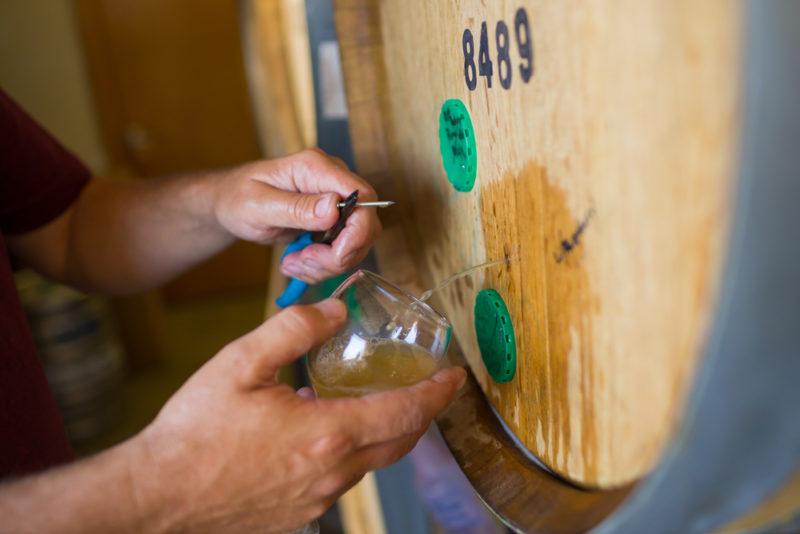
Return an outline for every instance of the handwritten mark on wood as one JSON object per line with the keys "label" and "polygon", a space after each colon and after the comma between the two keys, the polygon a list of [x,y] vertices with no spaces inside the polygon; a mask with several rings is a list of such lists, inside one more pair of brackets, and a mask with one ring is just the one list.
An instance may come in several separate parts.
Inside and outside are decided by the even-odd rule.
{"label": "handwritten mark on wood", "polygon": [[568,239],[562,239],[560,242],[560,251],[555,256],[555,261],[559,263],[563,262],[566,258],[579,244],[582,236],[596,212],[594,208],[591,208],[583,219],[578,225]]}

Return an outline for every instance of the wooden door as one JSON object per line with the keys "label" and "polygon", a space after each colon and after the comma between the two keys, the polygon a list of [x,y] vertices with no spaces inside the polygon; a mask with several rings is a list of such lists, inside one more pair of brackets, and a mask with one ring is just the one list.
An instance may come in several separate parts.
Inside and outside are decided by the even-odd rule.
{"label": "wooden door", "polygon": [[[260,157],[244,72],[237,7],[237,3],[212,0],[136,0],[78,0],[76,8],[84,40],[104,137],[112,167],[128,169],[138,176],[149,178],[190,171],[224,168]],[[168,285],[164,293],[171,300],[251,288],[264,288],[268,270],[268,250],[258,245],[238,243],[231,248]]]}

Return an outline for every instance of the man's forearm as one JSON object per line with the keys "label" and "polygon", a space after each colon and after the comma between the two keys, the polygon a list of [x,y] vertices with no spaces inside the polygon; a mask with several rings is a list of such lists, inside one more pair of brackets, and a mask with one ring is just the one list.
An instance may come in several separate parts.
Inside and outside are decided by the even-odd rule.
{"label": "man's forearm", "polygon": [[164,529],[158,501],[151,495],[145,500],[137,495],[134,469],[146,467],[146,456],[133,439],[125,443],[86,460],[13,481],[0,483],[0,530],[18,533],[59,532],[63,533],[106,532],[151,532]]}
{"label": "man's forearm", "polygon": [[217,224],[213,211],[213,174],[205,175],[181,176],[163,180],[125,182],[110,180],[94,180],[83,193],[74,207],[69,226],[68,246],[65,255],[64,273],[66,280],[82,288],[115,294],[136,292],[157,286],[228,246],[234,239]]}
{"label": "man's forearm", "polygon": [[179,176],[163,180],[130,181],[95,179],[88,184],[76,202],[60,217],[42,228],[20,236],[8,236],[8,242],[14,255],[24,263],[52,278],[87,291],[111,294],[129,294],[149,289],[161,284],[233,243],[234,237],[218,224],[214,211],[218,180],[224,178],[224,172]]}
{"label": "man's forearm", "polygon": [[[259,243],[271,243],[287,237],[297,230],[322,231],[334,225],[339,215],[337,202],[357,189],[365,200],[376,198],[373,190],[344,166],[320,152],[311,150],[275,160],[254,162],[228,170],[180,176],[164,180],[124,182],[109,180],[95,180],[87,186],[78,199],[64,214],[42,228],[18,236],[8,236],[8,244],[15,257],[47,276],[87,290],[113,294],[132,293],[157,286],[223,249],[237,238]],[[374,209],[358,209],[348,218],[346,226],[331,246],[316,244],[288,256],[283,263],[284,274],[315,282],[353,268],[366,255],[369,245],[378,235],[380,226]]]}

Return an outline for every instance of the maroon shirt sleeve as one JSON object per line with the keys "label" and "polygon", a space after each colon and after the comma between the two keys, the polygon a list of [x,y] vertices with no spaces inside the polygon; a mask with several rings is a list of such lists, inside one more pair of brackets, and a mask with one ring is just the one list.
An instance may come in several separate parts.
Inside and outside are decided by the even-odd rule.
{"label": "maroon shirt sleeve", "polygon": [[0,480],[9,475],[19,475],[34,472],[71,460],[73,455],[57,406],[50,390],[17,294],[11,266],[5,245],[4,234],[18,234],[35,230],[59,216],[74,202],[90,178],[90,173],[76,158],[62,147],[0,89]]}
{"label": "maroon shirt sleeve", "polygon": [[75,201],[91,176],[89,170],[73,155],[63,147],[33,119],[13,102],[4,92],[0,89],[0,232],[7,235],[26,233],[41,227],[58,217]]}

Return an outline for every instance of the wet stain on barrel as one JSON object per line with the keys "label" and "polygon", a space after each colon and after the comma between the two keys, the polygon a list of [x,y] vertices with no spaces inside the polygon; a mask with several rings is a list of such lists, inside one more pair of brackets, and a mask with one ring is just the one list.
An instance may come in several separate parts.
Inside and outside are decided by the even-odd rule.
{"label": "wet stain on barrel", "polygon": [[[596,215],[593,207],[578,216],[570,211],[567,193],[549,178],[545,168],[535,163],[529,163],[519,170],[481,187],[482,226],[487,258],[518,257],[507,268],[488,271],[485,286],[500,290],[508,306],[517,334],[518,359],[517,378],[510,383],[492,386],[489,396],[505,420],[543,462],[557,471],[583,472],[583,478],[594,479],[597,472],[597,433],[594,410],[595,377],[592,355],[592,315],[597,306],[597,299],[593,296],[583,259],[591,250],[591,222]],[[518,419],[513,418],[514,405],[521,401],[524,407]],[[542,447],[535,448],[537,431],[544,437]]]}

